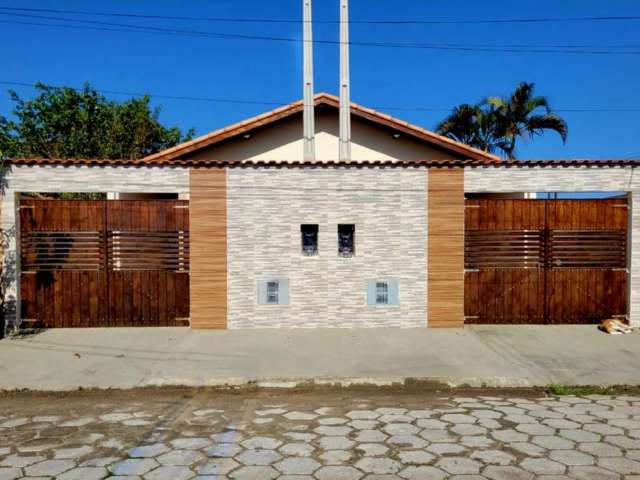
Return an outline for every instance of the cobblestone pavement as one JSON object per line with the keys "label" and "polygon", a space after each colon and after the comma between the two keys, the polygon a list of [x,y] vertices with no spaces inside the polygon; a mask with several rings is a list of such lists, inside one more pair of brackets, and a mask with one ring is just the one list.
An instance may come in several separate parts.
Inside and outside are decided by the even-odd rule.
{"label": "cobblestone pavement", "polygon": [[587,480],[640,479],[640,396],[602,396],[604,395],[548,397],[529,392],[415,393],[381,394],[375,391],[221,393],[212,391],[158,389],[127,392],[81,392],[65,395],[13,394],[0,397],[0,480],[27,478],[69,480],[130,479],[160,480],[215,479],[248,480],[330,480],[455,479],[459,480],[582,479]]}

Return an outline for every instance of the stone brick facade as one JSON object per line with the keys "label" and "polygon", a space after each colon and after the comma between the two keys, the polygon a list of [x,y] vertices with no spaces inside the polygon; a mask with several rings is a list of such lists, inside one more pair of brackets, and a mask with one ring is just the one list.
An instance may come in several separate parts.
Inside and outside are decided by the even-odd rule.
{"label": "stone brick facade", "polygon": [[[427,172],[423,169],[229,169],[227,180],[228,206],[228,327],[232,329],[268,327],[424,327],[426,323]],[[367,280],[396,278],[399,282],[399,306],[367,306]],[[257,281],[266,277],[283,278],[289,281],[289,305],[257,305]],[[351,258],[338,257],[337,225],[341,223],[355,225],[355,256]],[[319,251],[317,257],[302,256],[300,224],[319,224]]]}

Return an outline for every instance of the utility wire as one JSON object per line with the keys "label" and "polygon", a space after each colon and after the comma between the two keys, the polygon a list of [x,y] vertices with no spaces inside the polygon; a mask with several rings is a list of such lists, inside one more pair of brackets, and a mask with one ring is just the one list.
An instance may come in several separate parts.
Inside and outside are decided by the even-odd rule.
{"label": "utility wire", "polygon": [[[640,50],[611,50],[611,48],[639,48],[635,45],[604,47],[596,50],[568,48],[560,49],[555,46],[540,47],[536,46],[503,48],[457,44],[394,43],[382,42],[365,42],[351,41],[350,46],[436,50],[453,51],[504,53],[542,53],[565,54],[610,55],[640,55]],[[0,12],[2,16],[21,17],[86,24],[98,27],[81,27],[87,29],[118,31],[133,33],[164,34],[214,38],[222,38],[242,40],[249,40],[297,43],[305,41],[297,38],[229,33],[189,30],[97,21],[93,20],[85,20],[39,15],[8,13]],[[11,21],[0,20],[0,23],[14,23],[63,28],[79,28],[75,25]],[[322,45],[340,45],[341,41],[331,40],[314,39],[312,43]]]}
{"label": "utility wire", "polygon": [[[414,25],[424,24],[428,25],[441,24],[461,24],[544,23],[590,22],[613,21],[635,21],[640,20],[640,16],[585,16],[581,17],[535,17],[513,18],[477,19],[444,19],[422,20],[418,19],[406,20],[401,19],[393,20],[350,20],[350,24],[403,25]],[[0,7],[0,10],[30,12],[101,16],[172,20],[203,21],[226,23],[283,23],[298,24],[303,23],[303,19],[269,18],[210,17],[178,16],[139,14],[124,12],[103,12],[76,10],[13,7]],[[313,20],[314,24],[339,24],[340,20]]]}
{"label": "utility wire", "polygon": [[[237,99],[217,97],[203,97],[187,96],[165,95],[116,90],[98,90],[101,94],[133,96],[136,97],[147,96],[160,99],[167,99],[172,100],[235,104],[260,105],[267,106],[280,106],[287,105],[291,101],[267,101],[244,99]],[[578,107],[554,109],[555,112],[583,113],[628,112],[640,112],[640,108],[594,107]],[[418,111],[450,112],[453,108],[437,107],[410,107],[377,105],[379,106],[370,107],[378,110],[395,111]],[[4,80],[0,80],[0,85],[36,88],[37,84]],[[81,93],[81,88],[66,87],[44,84],[56,88],[70,88]]]}

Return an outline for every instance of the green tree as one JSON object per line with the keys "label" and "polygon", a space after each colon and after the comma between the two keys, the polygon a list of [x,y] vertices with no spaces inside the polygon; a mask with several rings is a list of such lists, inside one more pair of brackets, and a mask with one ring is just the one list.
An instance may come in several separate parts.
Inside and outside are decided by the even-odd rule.
{"label": "green tree", "polygon": [[108,100],[87,83],[81,90],[64,87],[54,87],[39,83],[36,87],[39,93],[33,98],[25,100],[12,90],[9,94],[15,105],[13,111],[14,121],[0,120],[0,150],[5,156],[20,157],[124,159],[136,159],[173,146],[193,137],[193,129],[184,134],[177,127],[167,128],[159,122],[160,108],[151,108],[149,96],[118,102]]}
{"label": "green tree", "polygon": [[458,107],[443,121],[437,127],[438,133],[489,152],[500,152],[511,158],[515,158],[518,139],[531,138],[542,135],[547,131],[553,131],[559,134],[564,144],[568,135],[568,127],[566,121],[552,111],[546,97],[534,95],[535,83],[521,82],[509,97],[490,97],[476,105],[465,104]]}

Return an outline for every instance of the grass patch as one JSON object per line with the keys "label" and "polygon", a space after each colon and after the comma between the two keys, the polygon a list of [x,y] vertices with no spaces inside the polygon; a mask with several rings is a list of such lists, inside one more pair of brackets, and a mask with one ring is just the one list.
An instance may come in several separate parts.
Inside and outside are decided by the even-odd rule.
{"label": "grass patch", "polygon": [[616,387],[608,386],[610,387],[594,386],[571,386],[563,384],[553,384],[547,387],[547,392],[553,395],[564,396],[569,395],[582,396],[595,394],[608,395],[614,395],[629,389],[622,387]]}

